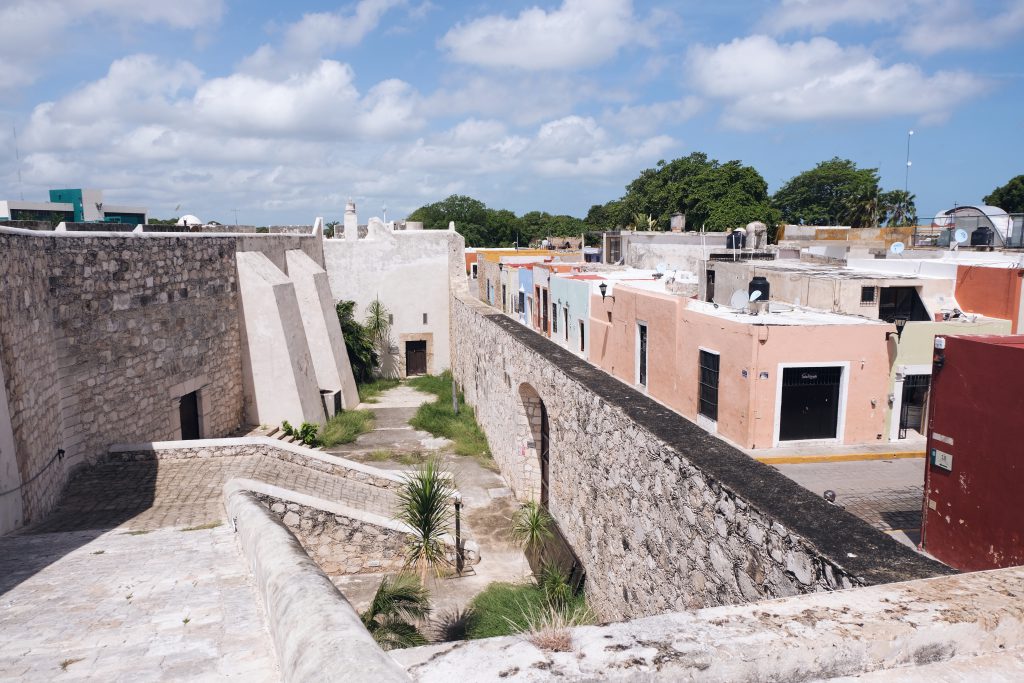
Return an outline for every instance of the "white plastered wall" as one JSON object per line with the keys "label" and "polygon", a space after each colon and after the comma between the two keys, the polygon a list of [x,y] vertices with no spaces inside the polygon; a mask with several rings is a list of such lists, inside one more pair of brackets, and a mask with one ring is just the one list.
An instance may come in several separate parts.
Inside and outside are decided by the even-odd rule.
{"label": "white plastered wall", "polygon": [[261,252],[238,252],[237,259],[243,356],[243,387],[246,399],[246,419],[253,424],[277,425],[286,420],[298,427],[303,421],[323,425],[325,418],[318,383],[293,282]]}
{"label": "white plastered wall", "polygon": [[359,402],[358,392],[346,349],[343,335],[335,308],[327,272],[300,250],[290,250],[286,255],[289,276],[293,283],[318,383],[320,389],[342,392],[342,407],[347,410],[355,408]]}

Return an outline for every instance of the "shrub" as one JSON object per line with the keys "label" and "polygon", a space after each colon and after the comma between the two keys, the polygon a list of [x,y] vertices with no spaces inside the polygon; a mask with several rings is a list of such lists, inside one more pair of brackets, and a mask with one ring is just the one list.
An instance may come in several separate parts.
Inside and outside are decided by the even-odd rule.
{"label": "shrub", "polygon": [[330,447],[342,444],[354,442],[358,436],[371,430],[375,419],[374,414],[368,410],[348,410],[336,414],[326,423],[320,436],[320,443],[325,447]]}
{"label": "shrub", "polygon": [[411,527],[415,532],[407,542],[406,566],[416,568],[422,581],[426,580],[427,573],[432,570],[438,575],[449,565],[443,536],[447,534],[454,513],[451,499],[456,490],[452,479],[449,474],[443,471],[437,458],[430,458],[406,476],[403,486],[398,491],[399,506],[396,518]]}
{"label": "shrub", "polygon": [[408,647],[426,644],[427,640],[412,622],[426,619],[430,612],[429,594],[417,577],[405,573],[394,577],[384,577],[381,582],[368,608],[359,617],[376,642],[385,650]]}
{"label": "shrub", "polygon": [[289,436],[307,446],[312,447],[320,445],[318,434],[319,426],[308,422],[303,422],[299,429],[295,429],[286,419],[281,426],[283,433],[287,436]]}
{"label": "shrub", "polygon": [[512,540],[528,551],[532,551],[553,536],[552,527],[552,519],[546,509],[535,501],[528,501],[521,506],[512,519],[512,526],[510,533]]}

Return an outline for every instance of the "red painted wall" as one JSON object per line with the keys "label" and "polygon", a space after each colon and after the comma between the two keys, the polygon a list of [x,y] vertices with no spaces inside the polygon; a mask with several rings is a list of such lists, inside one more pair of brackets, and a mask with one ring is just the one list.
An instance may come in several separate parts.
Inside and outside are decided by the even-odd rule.
{"label": "red painted wall", "polygon": [[974,265],[960,265],[957,269],[955,296],[964,311],[1013,321],[1013,333],[1021,333],[1017,326],[1020,310],[1022,281],[1024,270]]}
{"label": "red painted wall", "polygon": [[946,564],[963,571],[970,571],[1024,565],[1024,389],[1024,336],[947,336],[943,368],[933,369],[927,454],[934,449],[953,455],[951,472],[928,462],[926,469],[922,542],[924,549]]}

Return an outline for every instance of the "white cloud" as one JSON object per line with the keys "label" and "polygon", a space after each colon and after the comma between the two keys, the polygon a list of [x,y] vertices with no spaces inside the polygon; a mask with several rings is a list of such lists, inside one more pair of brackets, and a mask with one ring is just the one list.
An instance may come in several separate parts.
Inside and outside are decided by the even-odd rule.
{"label": "white cloud", "polygon": [[818,32],[824,31],[834,25],[841,23],[852,23],[863,24],[890,21],[907,13],[912,3],[905,0],[782,0],[779,6],[770,11],[762,21],[763,28],[774,33],[781,33],[796,29],[807,29]]}
{"label": "white cloud", "polygon": [[978,17],[971,4],[955,0],[948,0],[939,3],[912,23],[906,32],[903,45],[915,51],[924,54],[932,54],[951,49],[989,49],[1004,44],[1024,30],[1024,0],[1016,0],[1006,3],[1004,10],[985,18]]}
{"label": "white cloud", "polygon": [[0,91],[30,85],[39,77],[42,63],[57,51],[68,38],[68,33],[83,22],[97,18],[114,25],[131,26],[138,23],[149,24],[162,24],[179,29],[202,29],[219,21],[224,9],[223,0],[175,0],[171,2],[141,2],[134,0],[15,0],[0,4]]}
{"label": "white cloud", "polygon": [[939,71],[927,76],[915,65],[904,63],[887,66],[863,48],[841,46],[829,39],[815,38],[809,41],[784,44],[765,36],[752,36],[713,47],[697,46],[691,50],[688,60],[689,73],[695,85],[707,95],[725,101],[724,123],[730,127],[749,129],[776,122],[807,121],[830,119],[869,119],[900,115],[915,115],[934,119],[946,115],[959,103],[974,96],[987,86],[984,81],[965,71]]}
{"label": "white cloud", "polygon": [[837,24],[887,24],[898,33],[898,47],[922,54],[933,54],[952,49],[985,49],[1004,44],[1024,30],[1024,0],[1008,0],[978,3],[967,0],[784,0],[766,15],[760,24],[766,31],[777,34],[795,31],[822,32]]}
{"label": "white cloud", "polygon": [[631,0],[565,0],[559,8],[549,11],[536,7],[523,10],[515,19],[496,14],[454,26],[439,42],[455,61],[484,67],[511,67],[530,71],[551,70],[571,70],[597,65],[615,56],[622,47],[635,40],[639,32],[633,14]]}
{"label": "white cloud", "polygon": [[606,111],[602,117],[604,122],[631,135],[640,136],[652,134],[666,125],[678,124],[687,121],[702,111],[705,103],[699,98],[694,96],[687,96],[675,101],[625,105],[614,111]]}
{"label": "white cloud", "polygon": [[264,44],[243,61],[239,70],[260,75],[287,75],[306,68],[340,48],[358,45],[372,31],[378,26],[383,15],[393,8],[405,4],[407,0],[361,0],[351,13],[334,12],[308,13],[286,27],[279,45],[275,46]]}

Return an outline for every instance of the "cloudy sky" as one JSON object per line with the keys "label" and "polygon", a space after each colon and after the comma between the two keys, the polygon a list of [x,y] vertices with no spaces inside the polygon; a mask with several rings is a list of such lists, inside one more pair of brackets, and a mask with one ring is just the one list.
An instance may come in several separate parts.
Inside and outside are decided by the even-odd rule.
{"label": "cloudy sky", "polygon": [[[104,188],[108,201],[147,205],[156,218],[187,212],[227,222],[263,224],[340,217],[346,197],[355,197],[364,220],[387,206],[389,217],[401,217],[416,207],[454,193],[471,194],[493,207],[584,215],[590,205],[617,198],[642,168],[695,151],[754,165],[774,190],[792,176],[835,154],[880,169],[886,188],[903,188],[908,132],[912,128],[910,187],[923,214],[980,198],[1024,169],[1024,0],[652,0],[492,0],[362,0],[352,3],[249,0],[0,0],[0,196],[42,200],[50,187]],[[16,128],[22,180],[19,188],[14,139]]]}

